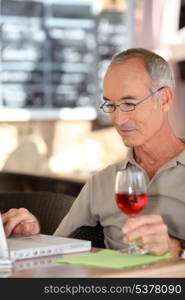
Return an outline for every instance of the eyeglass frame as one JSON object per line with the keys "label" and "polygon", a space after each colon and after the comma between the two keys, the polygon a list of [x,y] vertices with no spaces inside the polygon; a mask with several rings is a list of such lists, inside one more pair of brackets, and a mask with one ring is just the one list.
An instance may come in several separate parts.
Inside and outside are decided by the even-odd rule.
{"label": "eyeglass frame", "polygon": [[[148,95],[146,96],[138,102],[136,103],[130,103],[130,106],[132,106],[132,108],[128,110],[124,110],[120,108],[121,111],[126,112],[134,111],[138,105],[139,105],[148,99],[155,94],[160,91],[164,88],[166,87],[164,86],[161,87],[156,90],[152,92]],[[102,109],[104,113],[108,113],[109,114],[115,112],[117,107],[119,107],[123,104],[125,103],[123,102],[119,104],[109,104],[114,108],[112,112],[105,112],[103,108],[104,108],[104,107],[107,102],[105,101],[100,107],[100,109]]]}

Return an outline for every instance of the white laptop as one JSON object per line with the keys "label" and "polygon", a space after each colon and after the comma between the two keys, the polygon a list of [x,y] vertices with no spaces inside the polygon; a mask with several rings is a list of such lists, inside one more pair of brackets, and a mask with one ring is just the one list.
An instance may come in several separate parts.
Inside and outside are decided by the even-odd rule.
{"label": "white laptop", "polygon": [[1,213],[0,215],[0,260],[5,259],[5,261],[9,259],[14,261],[15,260],[19,260],[29,258],[45,256],[76,252],[89,251],[91,248],[91,241],[76,239],[46,235],[40,234],[28,236],[24,236],[12,237],[6,239],[3,224],[2,225]]}

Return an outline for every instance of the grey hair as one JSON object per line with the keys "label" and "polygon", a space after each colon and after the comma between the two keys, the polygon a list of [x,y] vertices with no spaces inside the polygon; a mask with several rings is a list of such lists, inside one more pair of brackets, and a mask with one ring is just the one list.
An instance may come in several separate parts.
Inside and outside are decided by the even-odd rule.
{"label": "grey hair", "polygon": [[151,79],[152,87],[153,88],[158,88],[162,86],[168,86],[172,88],[173,90],[175,87],[175,81],[173,72],[168,62],[163,58],[159,55],[149,50],[142,48],[130,48],[115,55],[112,59],[110,65],[122,63],[124,61],[130,58],[139,57],[141,57],[143,61],[144,65],[145,68]]}

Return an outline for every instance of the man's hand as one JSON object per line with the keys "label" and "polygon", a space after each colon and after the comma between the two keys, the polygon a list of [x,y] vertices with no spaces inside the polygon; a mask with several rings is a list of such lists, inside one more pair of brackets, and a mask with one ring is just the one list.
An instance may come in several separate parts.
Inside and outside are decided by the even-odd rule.
{"label": "man's hand", "polygon": [[125,235],[124,239],[124,243],[136,242],[138,246],[139,246],[146,250],[150,253],[156,255],[162,255],[168,252],[171,253],[172,256],[177,257],[180,255],[181,249],[180,243],[178,240],[171,238],[168,233],[168,228],[160,215],[142,215],[138,216],[129,218],[123,228],[123,232]]}
{"label": "man's hand", "polygon": [[35,234],[39,233],[40,229],[39,223],[35,216],[30,213],[27,209],[23,208],[15,209],[13,208],[6,212],[7,213],[2,214],[2,218],[5,231],[5,233],[7,237],[13,234]]}

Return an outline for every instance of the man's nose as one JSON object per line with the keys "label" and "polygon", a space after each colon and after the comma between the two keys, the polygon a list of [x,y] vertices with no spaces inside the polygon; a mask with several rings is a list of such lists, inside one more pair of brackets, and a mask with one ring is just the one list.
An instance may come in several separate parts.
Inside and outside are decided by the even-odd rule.
{"label": "man's nose", "polygon": [[111,114],[111,119],[113,123],[114,124],[118,125],[122,125],[123,123],[127,123],[127,122],[129,119],[129,114],[130,113],[121,111],[119,107],[117,107],[115,111]]}

